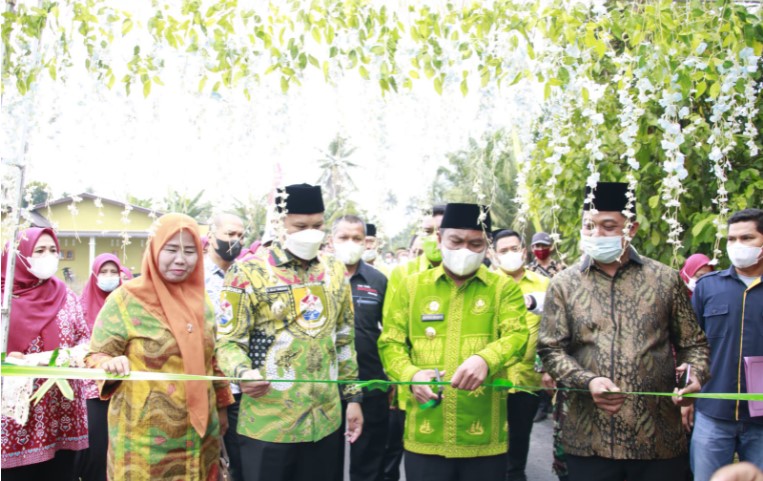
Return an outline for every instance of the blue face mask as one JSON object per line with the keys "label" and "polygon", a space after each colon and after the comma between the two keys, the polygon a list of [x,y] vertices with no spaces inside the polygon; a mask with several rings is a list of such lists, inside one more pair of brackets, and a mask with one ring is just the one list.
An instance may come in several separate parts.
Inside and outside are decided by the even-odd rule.
{"label": "blue face mask", "polygon": [[609,264],[615,262],[619,258],[623,251],[622,240],[623,236],[605,237],[595,237],[582,235],[581,238],[581,248],[586,255],[597,261],[605,264]]}

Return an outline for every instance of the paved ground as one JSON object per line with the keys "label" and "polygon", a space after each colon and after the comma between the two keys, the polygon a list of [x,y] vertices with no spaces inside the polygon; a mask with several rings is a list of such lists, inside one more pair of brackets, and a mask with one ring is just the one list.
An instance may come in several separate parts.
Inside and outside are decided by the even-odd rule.
{"label": "paved ground", "polygon": [[[551,472],[552,452],[552,444],[553,422],[550,417],[544,421],[534,423],[531,439],[531,443],[526,472],[528,481],[556,481],[559,479]],[[349,480],[348,472],[349,468],[348,459],[346,455],[345,464],[345,481]],[[404,469],[400,480],[405,480]]]}

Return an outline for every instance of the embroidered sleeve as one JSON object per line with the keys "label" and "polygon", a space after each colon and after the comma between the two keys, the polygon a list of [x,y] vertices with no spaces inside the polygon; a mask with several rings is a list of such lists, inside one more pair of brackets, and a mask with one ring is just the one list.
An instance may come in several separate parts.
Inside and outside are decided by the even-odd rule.
{"label": "embroidered sleeve", "polygon": [[528,331],[525,318],[526,312],[524,298],[518,285],[514,281],[509,282],[509,278],[503,278],[496,287],[500,293],[500,302],[498,316],[499,327],[498,332],[500,338],[486,345],[483,349],[476,353],[486,361],[491,375],[504,368],[521,361],[526,351],[528,340]]}
{"label": "embroidered sleeve", "polygon": [[[337,352],[338,372],[340,380],[358,380],[358,369],[355,349],[354,348],[354,314],[352,300],[351,288],[349,282],[344,282],[341,290],[342,300],[337,322],[336,348]],[[341,389],[343,399],[353,402],[358,402],[362,400],[362,393],[356,386],[349,384],[344,384]]]}
{"label": "embroidered sleeve", "polygon": [[227,376],[238,377],[245,371],[251,369],[251,362],[247,355],[248,344],[254,318],[253,313],[254,306],[252,304],[253,290],[249,279],[241,266],[235,264],[227,271],[220,299],[220,312],[217,318],[217,329],[216,356],[219,367]]}
{"label": "embroidered sleeve", "polygon": [[[124,293],[117,292],[107,298],[95,321],[91,338],[89,351],[85,358],[86,366],[93,368],[99,368],[101,364],[115,357],[121,356],[126,354],[128,339],[127,329],[125,325],[124,311],[120,304],[124,302]],[[122,381],[96,381],[101,400],[108,400],[120,385]]]}
{"label": "embroidered sleeve", "polygon": [[572,339],[572,320],[566,308],[562,283],[554,279],[550,285],[545,299],[544,314],[541,321],[538,338],[538,352],[542,359],[543,365],[547,372],[556,380],[562,382],[567,386],[582,389],[588,389],[588,385],[591,380],[600,375],[585,369],[571,356],[567,353]]}
{"label": "embroidered sleeve", "polygon": [[385,308],[387,312],[381,336],[378,341],[379,354],[386,373],[391,380],[409,382],[420,369],[412,363],[410,353],[410,345],[408,341],[408,320],[411,290],[416,287],[404,280],[405,284],[401,288],[388,290],[392,295],[385,300]]}

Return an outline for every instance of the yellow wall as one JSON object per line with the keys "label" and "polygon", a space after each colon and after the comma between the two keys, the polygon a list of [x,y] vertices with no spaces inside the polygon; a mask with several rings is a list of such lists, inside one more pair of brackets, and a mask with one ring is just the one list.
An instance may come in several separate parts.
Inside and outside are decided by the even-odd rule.
{"label": "yellow wall", "polygon": [[[77,204],[77,214],[73,215],[67,207],[69,203],[60,204],[38,210],[37,212],[48,219],[57,229],[62,256],[57,275],[60,279],[64,279],[63,268],[70,268],[74,275],[74,282],[69,284],[72,289],[79,293],[90,275],[90,240],[93,235],[96,241],[94,254],[111,253],[117,255],[122,263],[136,273],[140,273],[143,254],[147,240],[146,236],[149,228],[153,221],[146,213],[133,210],[130,214],[128,224],[123,223],[121,213],[124,207],[104,202],[101,209],[96,208],[93,200],[86,199]],[[130,244],[123,247],[122,233],[126,231],[130,238]]]}
{"label": "yellow wall", "polygon": [[[78,212],[74,217],[68,208],[70,203],[61,204],[50,207],[50,211],[46,208],[41,208],[37,212],[53,223],[58,223],[57,227],[58,231],[108,231],[121,232],[126,230],[147,232],[153,220],[147,214],[133,210],[129,215],[130,222],[126,224],[122,223],[121,214],[123,207],[102,201],[102,209],[97,209],[93,200],[86,199],[76,204]],[[103,214],[99,216],[99,211]]]}

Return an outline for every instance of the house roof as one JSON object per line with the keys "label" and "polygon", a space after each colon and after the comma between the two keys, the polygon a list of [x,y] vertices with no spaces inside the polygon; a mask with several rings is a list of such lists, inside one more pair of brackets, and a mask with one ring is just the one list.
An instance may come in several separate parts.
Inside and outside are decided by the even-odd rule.
{"label": "house roof", "polygon": [[[131,206],[133,211],[147,214],[154,213],[158,216],[162,215],[163,213],[158,211],[135,205],[103,197],[88,193],[82,193],[75,196],[85,200],[94,200],[100,198],[102,203],[115,205],[123,208],[128,205]],[[38,204],[30,208],[30,211],[37,211],[37,210],[62,204],[71,203],[74,196],[68,196],[52,201]]]}

